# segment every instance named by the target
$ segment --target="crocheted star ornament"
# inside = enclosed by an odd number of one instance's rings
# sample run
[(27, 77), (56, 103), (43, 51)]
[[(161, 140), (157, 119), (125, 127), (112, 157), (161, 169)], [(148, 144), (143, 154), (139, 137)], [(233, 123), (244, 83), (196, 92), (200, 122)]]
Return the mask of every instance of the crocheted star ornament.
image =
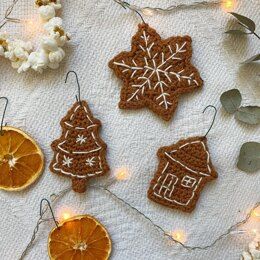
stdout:
[(64, 175), (72, 179), (72, 187), (74, 191), (81, 193), (85, 192), (88, 179), (101, 176), (107, 173), (109, 169), (106, 159), (106, 145), (99, 136), (98, 130), (101, 126), (101, 122), (97, 119), (94, 118), (85, 100), (80, 102), (76, 102), (65, 117), (61, 120), (62, 134), (60, 138), (51, 144), (52, 149), (54, 152), (54, 156), (49, 169), (54, 173)]
[(121, 93), (121, 99), (119, 105), (120, 109), (138, 109), (147, 107), (163, 119), (168, 121), (172, 118), (173, 114), (177, 107), (180, 94), (192, 91), (203, 86), (203, 82), (196, 68), (191, 64), (192, 50), (191, 43), (193, 42), (189, 36), (180, 37), (180, 36), (173, 37), (163, 40), (158, 33), (147, 24), (140, 24), (138, 32), (132, 39), (132, 47), (130, 52), (122, 52), (109, 62), (109, 67), (115, 72), (116, 76), (123, 81), (123, 87)]
[(148, 198), (162, 205), (172, 208), (176, 208), (185, 212), (189, 212), (193, 211), (199, 198), (201, 192), (207, 182), (217, 178), (217, 173), (215, 170), (211, 161), (206, 142), (206, 137), (193, 137), (185, 140), (181, 140), (175, 144), (165, 147), (160, 148), (157, 154), (160, 160), (158, 169), (150, 185), (148, 192)]

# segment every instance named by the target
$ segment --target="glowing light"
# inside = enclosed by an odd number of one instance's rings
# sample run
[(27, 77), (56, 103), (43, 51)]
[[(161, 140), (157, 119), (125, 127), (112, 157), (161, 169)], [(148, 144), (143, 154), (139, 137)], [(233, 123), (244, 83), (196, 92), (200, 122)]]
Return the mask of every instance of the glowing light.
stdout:
[(258, 232), (258, 230), (256, 229), (252, 229), (252, 233), (256, 235)]
[(169, 234), (173, 237), (172, 238), (182, 243), (185, 243), (187, 241), (187, 237), (184, 231), (182, 230), (176, 230), (172, 232)]
[(148, 8), (144, 8), (143, 7), (142, 12), (145, 16), (150, 16), (154, 15), (154, 11), (152, 9)]
[(32, 38), (40, 34), (44, 33), (43, 22), (39, 19), (40, 18), (35, 16), (35, 17), (28, 19), (23, 20), (22, 24), (23, 24), (25, 31), (27, 37)]
[(115, 172), (115, 178), (120, 181), (126, 180), (130, 178), (130, 176), (129, 172), (127, 168), (124, 167), (119, 169)]
[(256, 218), (260, 218), (260, 207), (255, 209), (254, 209), (251, 214), (251, 216)]
[(58, 212), (58, 218), (59, 222), (62, 221), (63, 221), (67, 220), (75, 215), (72, 209), (71, 209), (67, 207), (63, 207), (59, 209)]
[(227, 0), (222, 3), (222, 7), (224, 11), (229, 12), (234, 10), (236, 5), (236, 1), (234, 0)]

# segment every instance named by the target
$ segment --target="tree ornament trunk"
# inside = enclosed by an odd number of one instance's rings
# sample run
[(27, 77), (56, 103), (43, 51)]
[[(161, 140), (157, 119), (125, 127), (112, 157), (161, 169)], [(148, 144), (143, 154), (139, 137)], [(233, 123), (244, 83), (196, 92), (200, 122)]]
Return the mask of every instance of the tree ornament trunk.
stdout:
[(72, 189), (76, 192), (80, 193), (84, 193), (86, 190), (87, 183), (87, 179), (85, 179), (73, 178), (72, 181)]

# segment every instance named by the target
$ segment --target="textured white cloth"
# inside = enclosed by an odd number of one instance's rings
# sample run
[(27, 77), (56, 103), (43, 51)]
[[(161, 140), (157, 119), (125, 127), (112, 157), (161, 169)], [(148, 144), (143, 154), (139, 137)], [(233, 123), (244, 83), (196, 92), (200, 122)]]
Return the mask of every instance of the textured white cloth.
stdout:
[[(32, 72), (20, 75), (10, 67), (9, 61), (1, 60), (0, 96), (7, 96), (10, 101), (5, 121), (10, 125), (21, 127), (32, 135), (40, 144), (46, 156), (46, 169), (39, 181), (27, 190), (19, 193), (0, 192), (1, 259), (8, 260), (17, 259), (29, 241), (39, 214), (39, 203), (41, 199), (61, 190), (70, 185), (70, 180), (50, 173), (48, 167), (53, 155), (49, 144), (61, 134), (60, 120), (75, 101), (76, 83), (72, 76), (66, 85), (64, 81), (66, 72), (72, 69), (78, 72), (82, 89), (82, 99), (86, 99), (95, 117), (99, 118), (104, 124), (100, 134), (108, 146), (108, 158), (112, 176), (119, 167), (127, 167), (131, 175), (129, 181), (119, 182), (110, 187), (115, 193), (139, 209), (167, 231), (182, 229), (187, 233), (187, 244), (202, 246), (210, 243), (234, 223), (241, 220), (259, 198), (259, 173), (247, 174), (240, 171), (235, 167), (240, 147), (246, 141), (260, 141), (259, 128), (247, 126), (236, 121), (232, 116), (225, 113), (221, 107), (219, 100), (221, 93), (232, 88), (239, 88), (243, 96), (243, 105), (259, 105), (259, 65), (240, 66), (238, 62), (259, 51), (259, 41), (253, 37), (240, 38), (230, 37), (224, 34), (232, 17), (219, 8), (194, 9), (180, 11), (166, 15), (158, 15), (144, 18), (164, 37), (188, 34), (193, 38), (193, 64), (198, 68), (204, 81), (204, 88), (181, 97), (180, 103), (173, 119), (167, 124), (146, 109), (137, 111), (120, 111), (117, 105), (122, 84), (112, 73), (107, 65), (108, 61), (123, 50), (129, 50), (131, 37), (136, 32), (139, 18), (117, 5), (111, 0), (69, 0), (63, 2), (62, 16), (64, 20), (66, 30), (72, 33), (72, 39), (66, 50), (67, 55), (59, 70), (54, 71), (50, 70), (41, 75)], [(62, 207), (71, 208), (75, 214), (91, 214), (101, 221), (107, 228), (113, 241), (113, 251), (111, 259), (120, 260), (124, 259), (139, 260), (151, 259), (202, 260), (236, 260), (251, 239), (244, 235), (231, 236), (218, 243), (215, 247), (204, 251), (196, 251), (188, 252), (172, 244), (140, 216), (135, 212), (101, 191), (90, 189), (86, 194), (80, 195), (70, 192), (56, 204), (54, 209), (57, 215)], [(208, 136), (208, 144), (212, 160), (219, 174), (217, 181), (208, 184), (202, 193), (196, 209), (192, 214), (187, 214), (158, 205), (148, 200), (146, 194), (150, 181), (153, 176), (158, 164), (156, 153), (159, 147), (171, 144), (182, 138), (205, 134), (211, 122), (213, 110), (202, 115), (202, 109), (210, 104), (215, 105), (219, 110), (215, 125)], [(47, 236), (54, 225), (50, 222), (42, 225), (39, 231), (34, 246), (26, 258), (33, 260), (47, 260)], [(256, 21), (260, 34), (259, 0), (239, 1), (236, 11), (249, 16)], [(23, 0), (15, 8), (13, 16), (23, 18), (37, 14), (32, 0)], [(136, 0), (131, 2), (140, 5), (156, 5), (167, 6), (174, 1), (168, 0)], [(1, 16), (12, 0), (3, 0), (0, 5)], [(26, 31), (17, 25), (16, 36), (27, 36)], [(93, 180), (93, 183), (106, 183), (107, 178)], [(255, 222), (249, 225), (256, 226)]]

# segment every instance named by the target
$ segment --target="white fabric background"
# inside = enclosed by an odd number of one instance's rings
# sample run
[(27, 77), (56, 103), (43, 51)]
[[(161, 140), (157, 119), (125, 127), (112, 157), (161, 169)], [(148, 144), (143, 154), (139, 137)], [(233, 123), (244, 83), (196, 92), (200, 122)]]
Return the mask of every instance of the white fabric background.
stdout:
[[(212, 241), (234, 223), (241, 220), (259, 198), (259, 173), (247, 174), (240, 171), (235, 167), (241, 144), (247, 141), (260, 141), (259, 128), (244, 125), (225, 113), (221, 107), (219, 100), (221, 93), (232, 88), (239, 88), (243, 95), (243, 105), (259, 105), (259, 65), (240, 66), (238, 62), (259, 51), (259, 42), (253, 37), (244, 38), (228, 37), (224, 33), (230, 23), (231, 17), (219, 8), (185, 10), (165, 15), (156, 15), (145, 19), (164, 37), (188, 34), (193, 38), (193, 63), (198, 68), (205, 82), (203, 90), (182, 96), (179, 106), (172, 121), (165, 123), (148, 110), (130, 111), (120, 111), (117, 106), (119, 99), (121, 82), (115, 78), (107, 66), (108, 61), (122, 50), (129, 50), (131, 36), (136, 32), (139, 18), (117, 5), (111, 0), (69, 0), (64, 2), (62, 13), (67, 31), (72, 32), (72, 39), (66, 49), (67, 55), (59, 70), (46, 72), (42, 75), (31, 73), (19, 75), (10, 66), (9, 62), (1, 59), (0, 68), (0, 95), (9, 97), (10, 103), (5, 121), (10, 125), (19, 126), (28, 132), (39, 142), (46, 156), (46, 169), (39, 181), (27, 190), (19, 193), (0, 192), (1, 259), (8, 260), (17, 259), (28, 242), (39, 214), (39, 203), (41, 199), (61, 190), (70, 185), (70, 180), (50, 173), (48, 168), (52, 155), (50, 143), (61, 135), (60, 120), (75, 101), (76, 87), (73, 77), (69, 80), (69, 84), (64, 84), (65, 74), (70, 68), (78, 72), (82, 88), (82, 98), (87, 100), (94, 115), (102, 121), (103, 127), (100, 134), (108, 146), (107, 158), (111, 168), (111, 176), (119, 167), (127, 167), (131, 175), (130, 180), (116, 183), (110, 187), (115, 193), (139, 209), (166, 230), (184, 229), (188, 236), (187, 245), (205, 245)], [(204, 251), (188, 252), (172, 244), (140, 216), (103, 192), (96, 190), (89, 190), (85, 195), (79, 195), (71, 192), (56, 204), (54, 209), (57, 215), (62, 206), (71, 208), (75, 214), (92, 214), (106, 226), (113, 240), (113, 253), (111, 259), (119, 260), (126, 259), (148, 259), (207, 260), (238, 259), (241, 251), (247, 247), (250, 237), (244, 235), (231, 236), (218, 243), (214, 248)], [(215, 105), (219, 110), (215, 125), (208, 137), (208, 144), (213, 162), (219, 174), (217, 181), (210, 183), (202, 193), (196, 209), (192, 214), (186, 214), (165, 208), (147, 200), (146, 191), (158, 164), (156, 153), (159, 147), (171, 144), (182, 138), (204, 134), (211, 122), (212, 114), (210, 110), (203, 116), (202, 111), (208, 104)], [(47, 235), (53, 227), (53, 223), (46, 223), (40, 229), (33, 248), (26, 259), (43, 260), (47, 259)], [(240, 0), (236, 11), (249, 16), (256, 21), (260, 34), (260, 0)], [(14, 16), (22, 18), (37, 15), (32, 0), (23, 0), (15, 7)], [(156, 5), (167, 6), (174, 1), (168, 0), (136, 0), (132, 3), (140, 5)], [(12, 0), (2, 0), (0, 6), (1, 16)], [(93, 180), (93, 183), (107, 182), (108, 178)], [(20, 29), (16, 27), (17, 36), (22, 36)], [(256, 223), (249, 224), (255, 227)]]

